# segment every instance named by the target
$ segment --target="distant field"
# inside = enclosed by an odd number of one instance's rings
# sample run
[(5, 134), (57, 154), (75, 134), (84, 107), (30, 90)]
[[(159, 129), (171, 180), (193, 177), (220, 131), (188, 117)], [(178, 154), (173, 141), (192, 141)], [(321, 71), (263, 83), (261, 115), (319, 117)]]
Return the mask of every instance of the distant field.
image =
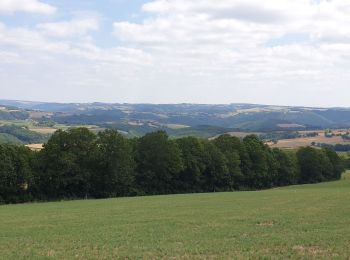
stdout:
[(0, 126), (3, 125), (13, 125), (26, 127), (30, 127), (34, 124), (33, 123), (32, 121), (24, 120), (0, 120)]
[(269, 258), (283, 259), (287, 258), (316, 259), (348, 259), (350, 254), (350, 172), (340, 181), (315, 185), (295, 186), (264, 191), (163, 196), (99, 200), (93, 200), (4, 206), (0, 206), (0, 250), (2, 259), (157, 259), (246, 259)]
[(90, 125), (85, 126), (81, 125), (77, 126), (76, 125), (68, 126), (57, 125), (54, 127), (36, 127), (28, 128), (32, 131), (37, 132), (43, 134), (52, 134), (59, 129), (68, 130), (66, 129), (80, 127), (85, 127), (89, 129), (94, 132), (97, 132), (102, 130), (104, 129), (97, 126), (88, 126)]
[[(343, 140), (341, 136), (334, 136), (330, 138), (325, 137), (324, 131), (300, 131), (301, 134), (309, 132), (318, 132), (320, 136), (310, 137), (306, 137), (291, 139), (285, 139), (279, 140), (277, 144), (269, 143), (270, 146), (276, 148), (296, 148), (306, 146), (310, 146), (313, 142), (318, 143), (323, 143), (332, 145), (339, 144), (350, 144), (350, 141), (347, 141)], [(342, 130), (337, 130), (339, 131), (335, 131), (336, 134), (345, 132)]]
[(171, 129), (179, 129), (188, 128), (189, 126), (178, 124), (167, 124), (166, 126)]
[(27, 144), (29, 145), (25, 145), (25, 146), (34, 151), (39, 151), (43, 149), (43, 144)]
[(0, 126), (5, 125), (15, 125), (21, 127), (25, 127), (32, 131), (37, 132), (43, 134), (51, 134), (57, 130), (60, 129), (66, 130), (70, 128), (85, 127), (93, 131), (96, 130), (101, 130), (101, 128), (95, 125), (76, 125), (56, 124), (52, 127), (42, 126), (38, 126), (36, 122), (31, 120), (0, 120)]
[(29, 129), (29, 130), (42, 134), (52, 134), (56, 131), (58, 130), (56, 128), (44, 127), (32, 127), (30, 128)]

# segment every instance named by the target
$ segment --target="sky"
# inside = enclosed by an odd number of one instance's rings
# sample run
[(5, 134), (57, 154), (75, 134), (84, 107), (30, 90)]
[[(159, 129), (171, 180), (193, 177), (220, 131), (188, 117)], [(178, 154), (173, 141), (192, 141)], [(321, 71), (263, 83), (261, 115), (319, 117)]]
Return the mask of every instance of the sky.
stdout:
[(107, 102), (130, 103), (253, 103), (277, 105), (336, 107), (350, 107), (350, 1), (344, 0), (142, 0), (0, 0), (0, 99), (8, 99), (59, 102)]

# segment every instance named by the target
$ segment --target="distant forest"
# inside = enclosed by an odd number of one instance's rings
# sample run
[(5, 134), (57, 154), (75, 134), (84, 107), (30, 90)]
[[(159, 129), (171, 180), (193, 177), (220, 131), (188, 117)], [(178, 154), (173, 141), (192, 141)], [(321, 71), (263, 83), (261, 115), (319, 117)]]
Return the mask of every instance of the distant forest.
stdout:
[(344, 162), (333, 149), (326, 147), (319, 149), (308, 147), (293, 151), (286, 151), (268, 148), (257, 136), (250, 135), (242, 139), (227, 135), (223, 135), (211, 141), (193, 137), (187, 137), (172, 139), (163, 131), (149, 133), (139, 138), (128, 139), (115, 130), (106, 130), (95, 134), (84, 127), (66, 130), (58, 130), (53, 134), (40, 152), (34, 152), (22, 146), (4, 144), (0, 146), (0, 203), (17, 203), (31, 201), (45, 201), (67, 199), (98, 198), (183, 193), (214, 192), (264, 189), (295, 184), (314, 183), (339, 179), (344, 169)]
[(350, 144), (337, 144), (333, 145), (322, 143), (315, 143), (314, 146), (319, 147), (327, 147), (333, 149), (338, 152), (350, 152)]

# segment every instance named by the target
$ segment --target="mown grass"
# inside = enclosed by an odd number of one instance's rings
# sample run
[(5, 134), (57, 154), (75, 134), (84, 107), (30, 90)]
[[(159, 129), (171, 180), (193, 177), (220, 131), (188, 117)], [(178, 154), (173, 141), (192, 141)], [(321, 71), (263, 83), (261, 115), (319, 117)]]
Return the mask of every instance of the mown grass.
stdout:
[(296, 186), (256, 192), (220, 193), (164, 196), (63, 202), (0, 206), (0, 258), (5, 259), (138, 259), (197, 259), (286, 258), (345, 259), (350, 257), (350, 172), (341, 181), (312, 185)]

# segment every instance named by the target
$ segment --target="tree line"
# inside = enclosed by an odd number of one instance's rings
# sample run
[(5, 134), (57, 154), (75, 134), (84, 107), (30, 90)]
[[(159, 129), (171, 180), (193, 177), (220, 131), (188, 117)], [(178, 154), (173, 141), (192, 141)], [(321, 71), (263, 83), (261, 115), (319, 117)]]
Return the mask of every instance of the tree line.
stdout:
[(226, 135), (210, 140), (188, 137), (172, 139), (163, 131), (146, 134), (140, 138), (128, 139), (115, 130), (106, 130), (95, 134), (86, 128), (76, 128), (65, 131), (59, 130), (54, 133), (40, 152), (34, 152), (22, 146), (8, 145), (0, 145), (0, 203), (16, 203), (30, 201), (41, 201), (82, 198), (103, 198), (129, 196), (185, 193), (212, 192), (242, 190), (255, 190), (287, 185), (319, 182), (339, 179), (344, 169), (343, 161), (334, 150), (327, 148), (317, 149), (309, 147), (301, 148), (296, 151), (286, 151), (268, 148), (257, 136), (250, 135), (242, 139)]
[(335, 145), (323, 143), (314, 143), (316, 142), (312, 143), (313, 146), (320, 147), (328, 147), (334, 149), (335, 151), (342, 152), (350, 152), (350, 144), (335, 144)]

